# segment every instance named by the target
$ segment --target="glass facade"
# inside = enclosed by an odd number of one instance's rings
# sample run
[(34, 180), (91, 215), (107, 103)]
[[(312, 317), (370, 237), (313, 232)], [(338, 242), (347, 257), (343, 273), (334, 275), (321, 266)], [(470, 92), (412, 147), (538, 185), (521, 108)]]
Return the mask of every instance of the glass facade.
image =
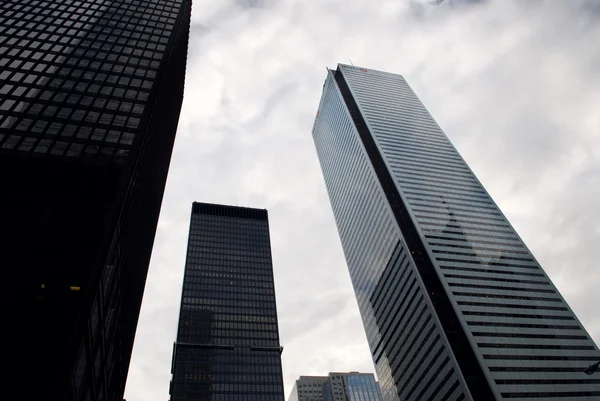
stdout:
[[(600, 397), (600, 381), (582, 373), (586, 366), (600, 358), (599, 350), (535, 259), (461, 157), (401, 76), (347, 65), (339, 65), (337, 71), (329, 71), (313, 134), (359, 304), (366, 303), (361, 309), (363, 320), (386, 400), (407, 399), (468, 399), (481, 400), (504, 399), (591, 400)], [(387, 333), (390, 319), (415, 303), (413, 297), (403, 296), (402, 270), (385, 261), (385, 253), (378, 259), (363, 259), (386, 241), (363, 232), (380, 219), (369, 210), (381, 203), (389, 212), (390, 225), (401, 232), (405, 247), (395, 249), (390, 259), (414, 265), (431, 308), (426, 311), (435, 315), (444, 334), (429, 331), (418, 317), (407, 326), (399, 325)], [(426, 372), (438, 369), (441, 358), (422, 359), (417, 356), (440, 341), (449, 346), (450, 362), (466, 389), (460, 394), (433, 397), (408, 395), (405, 390), (415, 378), (423, 381), (422, 373), (410, 373), (411, 365), (428, 365)], [(375, 182), (376, 195), (364, 195), (367, 186), (362, 181), (366, 175)], [(392, 337), (406, 331), (421, 333), (412, 341), (406, 342)], [(343, 145), (357, 141), (355, 156), (352, 160)], [(391, 313), (379, 318), (376, 312), (382, 303)], [(442, 373), (428, 385), (437, 387), (446, 376)], [(367, 164), (366, 173), (352, 173), (360, 164)], [(362, 197), (359, 206), (351, 207), (349, 203)], [(346, 185), (341, 184), (343, 173), (348, 175)], [(333, 98), (342, 105), (332, 109)], [(357, 262), (355, 252), (364, 258)], [(366, 291), (370, 299), (361, 294)]]
[(359, 307), (380, 382), (381, 391), (385, 400), (414, 399), (430, 400), (442, 399), (459, 400), (465, 397), (465, 386), (446, 337), (406, 243), (395, 220), (393, 211), (379, 182), (333, 72), (329, 71), (313, 132), (314, 138)]
[(288, 401), (382, 401), (379, 386), (372, 374), (364, 374), (356, 372), (349, 373), (331, 373), (327, 376), (302, 376), (296, 381), (293, 389)]
[(171, 389), (171, 401), (281, 401), (283, 397), (283, 388), (279, 339), (267, 212), (263, 210), (201, 203), (193, 203), (192, 210), (177, 340), (174, 346)]
[[(190, 0), (33, 0), (29, 1), (5, 1), (0, 4), (0, 169), (5, 172), (0, 200), (0, 280), (10, 284), (0, 289), (0, 308), (7, 328), (2, 335), (2, 353), (10, 373), (6, 378), (21, 398), (34, 399), (103, 400), (122, 399), (143, 291), (183, 95), (191, 4)], [(27, 373), (35, 366), (35, 387)]]

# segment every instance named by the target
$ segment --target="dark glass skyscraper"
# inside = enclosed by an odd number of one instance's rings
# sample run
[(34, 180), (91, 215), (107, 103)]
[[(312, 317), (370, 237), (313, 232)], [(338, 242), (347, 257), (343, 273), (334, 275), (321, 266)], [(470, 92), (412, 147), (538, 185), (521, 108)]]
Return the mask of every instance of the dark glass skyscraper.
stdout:
[(326, 376), (300, 376), (299, 380), (296, 380), (288, 401), (382, 401), (379, 386), (372, 373), (360, 373), (356, 372), (342, 373), (333, 372)]
[(584, 374), (583, 370), (600, 356), (595, 344), (530, 252), (445, 135), (401, 76), (347, 65), (339, 65), (336, 71), (329, 71), (313, 130), (313, 135), (367, 336), (385, 400), (552, 400), (595, 400), (600, 398), (600, 380)]
[(192, 210), (177, 339), (174, 345), (170, 394), (172, 401), (283, 401), (283, 382), (275, 296), (269, 234), (268, 215), (266, 210), (201, 203), (193, 203)]
[(182, 101), (191, 5), (191, 0), (27, 0), (0, 3), (0, 169), (4, 175), (0, 189), (0, 308), (3, 329), (0, 339), (3, 367), (4, 398), (49, 400), (122, 400), (145, 281)]

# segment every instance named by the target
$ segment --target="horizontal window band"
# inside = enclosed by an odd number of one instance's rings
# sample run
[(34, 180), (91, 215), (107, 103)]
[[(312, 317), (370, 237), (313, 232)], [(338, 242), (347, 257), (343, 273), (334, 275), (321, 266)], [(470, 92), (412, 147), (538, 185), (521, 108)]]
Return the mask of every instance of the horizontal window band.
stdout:
[(567, 316), (545, 315), (516, 314), (500, 313), (487, 311), (481, 312), (467, 311), (463, 311), (463, 315), (472, 316), (484, 316), (505, 317), (509, 317), (529, 319), (540, 319), (563, 320), (569, 320), (573, 321), (575, 320), (573, 316)]
[[(454, 266), (445, 264), (440, 264), (440, 269), (448, 271), (460, 271), (480, 273), (499, 274), (514, 276), (537, 277), (546, 277), (541, 273), (535, 273), (515, 271), (508, 270), (486, 269), (484, 265), (479, 264), (475, 264), (475, 266), (483, 266), (483, 268), (471, 267)], [(461, 261), (457, 263), (462, 263)]]
[(545, 294), (556, 294), (556, 291), (550, 289), (550, 290), (530, 288), (523, 288), (513, 287), (515, 288), (508, 287), (487, 285), (483, 285), (466, 283), (460, 283), (448, 282), (449, 286), (453, 287), (472, 288), (486, 289), (495, 290), (505, 291), (522, 292), (547, 293)]
[[(503, 219), (499, 216), (492, 216), (482, 213), (475, 213), (471, 214), (459, 213), (449, 210), (444, 210), (440, 209), (434, 210), (429, 210), (418, 207), (413, 207), (412, 210), (417, 217), (428, 217), (432, 218), (436, 216), (444, 217), (450, 219), (454, 219), (460, 222), (488, 223), (500, 227), (507, 227), (507, 225)], [(492, 222), (503, 223), (501, 224), (495, 224)]]
[(500, 385), (547, 385), (545, 384), (553, 385), (566, 384), (570, 385), (577, 384), (600, 384), (600, 379), (496, 379), (495, 382)]
[(550, 329), (569, 330), (581, 330), (580, 326), (568, 325), (545, 324), (547, 325), (538, 324), (514, 323), (512, 322), (493, 322), (471, 321), (467, 321), (467, 325), (472, 326), (497, 327), (506, 327), (510, 328), (514, 327), (529, 328)]
[[(519, 241), (514, 233), (504, 233), (508, 235), (503, 235), (499, 233), (483, 232), (476, 229), (466, 228), (458, 229), (446, 226), (442, 227), (431, 226), (427, 228), (424, 224), (421, 228), (426, 238), (435, 238), (455, 240), (460, 240), (456, 237), (462, 238), (469, 242), (473, 238), (479, 239), (483, 238), (492, 241), (496, 240), (503, 241), (501, 240), (510, 241)], [(442, 235), (448, 235), (448, 237), (439, 237)]]
[(515, 235), (508, 225), (505, 230), (490, 228), (485, 222), (477, 223), (461, 222), (460, 224), (455, 220), (450, 220), (443, 222), (433, 218), (434, 221), (427, 221), (422, 218), (418, 220), (420, 226), (426, 229), (434, 228), (437, 232), (444, 231), (453, 232), (452, 229), (455, 229), (457, 233), (464, 235), (472, 235), (476, 236), (480, 233), (498, 234), (503, 235), (507, 238), (513, 238), (509, 236)]
[(488, 369), (492, 372), (538, 372), (543, 373), (562, 372), (570, 372), (581, 373), (585, 367), (534, 367), (512, 366), (489, 366)]
[(448, 255), (467, 256), (475, 258), (492, 258), (505, 261), (513, 261), (528, 262), (535, 263), (532, 258), (523, 258), (508, 256), (500, 250), (496, 250), (501, 254), (499, 257), (495, 255), (482, 255), (475, 252), (458, 251), (454, 250), (451, 251), (447, 250), (432, 248), (432, 252), (437, 255)]
[[(465, 244), (461, 244), (429, 241), (428, 243), (431, 247), (435, 247), (454, 248), (459, 249), (479, 251), (500, 252), (504, 254), (513, 254), (530, 255), (526, 250), (516, 249), (509, 245), (503, 245), (497, 244), (496, 247), (482, 246), (478, 246), (476, 243), (464, 241), (467, 243)], [(481, 256), (476, 252), (473, 254), (476, 256)], [(440, 249), (436, 250), (440, 252), (444, 251)], [(528, 261), (532, 260), (532, 258), (527, 258)], [(483, 255), (486, 256), (491, 256), (489, 255)]]
[(548, 334), (537, 334), (515, 333), (481, 332), (472, 332), (473, 337), (488, 337), (492, 338), (496, 337), (501, 338), (521, 338), (544, 339), (554, 339), (577, 340), (588, 340), (587, 336), (581, 335), (570, 335)]
[(426, 211), (430, 209), (445, 210), (451, 209), (453, 213), (458, 213), (465, 212), (469, 213), (468, 215), (474, 214), (475, 215), (481, 214), (498, 217), (503, 219), (502, 215), (495, 205), (484, 206), (478, 205), (466, 205), (454, 202), (450, 199), (440, 198), (442, 197), (431, 199), (422, 199), (418, 197), (407, 196), (408, 201), (413, 209), (420, 208), (430, 208), (421, 210)]
[(495, 261), (490, 261), (484, 264), (483, 261), (475, 259), (446, 258), (436, 257), (436, 261), (441, 262), (450, 262), (472, 264), (484, 266), (499, 266), (513, 268), (518, 268), (536, 270), (540, 270), (540, 267), (534, 264), (529, 265), (508, 263), (500, 262), (496, 259)]
[(452, 198), (477, 203), (489, 203), (487, 200), (487, 196), (483, 193), (476, 194), (471, 191), (463, 191), (459, 190), (457, 191), (453, 189), (439, 186), (434, 187), (428, 186), (424, 186), (417, 184), (411, 184), (403, 182), (405, 183), (400, 183), (403, 193), (412, 194), (418, 194), (439, 196), (442, 195)]
[(406, 177), (405, 170), (424, 173), (432, 173), (440, 175), (444, 175), (454, 179), (468, 179), (473, 177), (470, 171), (463, 168), (455, 167), (446, 167), (442, 168), (429, 164), (424, 165), (417, 160), (414, 159), (410, 160), (405, 159), (401, 160), (395, 159), (389, 161), (390, 166), (397, 177)]
[[(414, 156), (421, 156), (432, 157), (438, 160), (450, 162), (460, 162), (461, 160), (456, 155), (456, 153), (450, 150), (436, 149), (432, 149), (431, 147), (419, 146), (420, 147), (407, 145), (398, 141), (394, 143), (378, 138), (378, 141), (384, 150), (384, 153), (387, 153), (386, 150), (394, 151), (394, 154), (401, 156), (404, 154), (410, 154)], [(405, 152), (399, 155), (398, 151)]]
[(524, 304), (489, 303), (485, 302), (478, 302), (458, 301), (457, 304), (461, 306), (475, 306), (491, 308), (506, 308), (523, 309), (542, 310), (565, 311), (569, 310), (565, 307), (555, 307), (543, 305), (543, 306), (538, 305)]
[[(581, 391), (559, 392), (554, 391), (552, 392), (529, 392), (507, 393), (501, 393), (503, 398), (548, 398), (552, 397), (563, 398), (567, 399), (567, 397), (596, 397), (600, 396), (600, 391)], [(592, 399), (589, 401), (594, 401), (598, 399), (596, 398)]]
[(502, 355), (482, 354), (483, 358), (489, 360), (516, 360), (551, 361), (590, 361), (597, 362), (599, 357), (595, 356), (571, 356), (549, 355)]
[[(441, 142), (437, 142), (424, 140), (409, 140), (407, 134), (403, 135), (400, 133), (395, 139), (388, 139), (390, 138), (389, 134), (385, 133), (380, 129), (376, 134), (377, 140), (381, 145), (383, 149), (389, 148), (392, 149), (397, 149), (399, 144), (401, 144), (403, 150), (407, 150), (409, 153), (414, 154), (419, 151), (426, 152), (430, 154), (438, 154), (442, 156), (445, 155), (452, 155), (453, 150), (446, 143), (446, 145)], [(469, 177), (473, 180), (473, 175)]]
[(477, 345), (481, 348), (500, 348), (523, 349), (544, 349), (567, 350), (596, 350), (593, 346), (561, 345), (530, 344), (513, 344), (505, 343), (507, 344), (484, 343), (478, 343)]
[(466, 292), (453, 291), (454, 296), (461, 296), (477, 298), (487, 298), (510, 299), (520, 300), (539, 301), (544, 301), (561, 303), (562, 299), (556, 298), (539, 297), (521, 296), (496, 294), (470, 293)]
[(444, 278), (468, 279), (469, 280), (479, 280), (495, 282), (521, 283), (526, 284), (530, 284), (550, 286), (549, 282), (536, 281), (532, 280), (526, 280), (512, 279), (492, 277), (478, 276), (466, 275), (448, 274), (444, 274)]
[[(517, 253), (524, 253), (529, 254), (524, 246), (513, 243), (508, 243), (499, 241), (487, 240), (482, 240), (479, 238), (469, 238), (465, 236), (460, 237), (456, 237), (448, 235), (444, 236), (438, 236), (426, 235), (426, 237), (430, 246), (452, 246), (461, 248), (500, 251), (506, 250), (501, 247), (505, 247), (512, 252)], [(437, 241), (448, 241), (446, 242), (435, 242)], [(489, 247), (489, 245), (493, 245), (494, 247)]]

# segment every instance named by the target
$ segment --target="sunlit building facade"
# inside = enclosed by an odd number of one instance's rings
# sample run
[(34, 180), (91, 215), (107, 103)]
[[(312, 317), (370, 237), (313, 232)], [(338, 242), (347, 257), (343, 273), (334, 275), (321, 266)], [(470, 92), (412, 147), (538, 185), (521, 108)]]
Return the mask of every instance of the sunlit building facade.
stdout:
[(426, 400), (594, 400), (600, 398), (600, 379), (582, 373), (586, 367), (600, 358), (598, 348), (538, 263), (489, 195), (401, 75), (339, 64), (337, 69), (328, 72), (312, 132), (383, 396), (385, 401)]

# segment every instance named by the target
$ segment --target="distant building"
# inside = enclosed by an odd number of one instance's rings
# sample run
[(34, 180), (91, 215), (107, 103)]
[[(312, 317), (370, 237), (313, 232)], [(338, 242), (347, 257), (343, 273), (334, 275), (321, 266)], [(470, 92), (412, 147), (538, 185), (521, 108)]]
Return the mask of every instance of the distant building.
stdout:
[(375, 380), (374, 375), (369, 373), (368, 374), (355, 372), (343, 373), (333, 372), (326, 376), (302, 376), (296, 381), (289, 397), (287, 401), (382, 401), (379, 385)]
[(386, 401), (457, 400), (475, 401), (514, 400), (600, 400), (600, 382), (597, 377), (584, 375), (584, 369), (600, 357), (598, 348), (544, 271), (476, 177), (401, 75), (340, 64), (336, 70), (329, 70), (313, 130), (313, 136), (383, 396)]
[(293, 389), (288, 401), (325, 401), (325, 394), (329, 385), (329, 376), (301, 376), (295, 383)]
[(268, 215), (266, 210), (201, 203), (193, 203), (192, 210), (178, 330), (172, 361), (172, 379), (170, 391), (172, 401), (283, 401), (284, 397), (279, 337), (269, 234)]

